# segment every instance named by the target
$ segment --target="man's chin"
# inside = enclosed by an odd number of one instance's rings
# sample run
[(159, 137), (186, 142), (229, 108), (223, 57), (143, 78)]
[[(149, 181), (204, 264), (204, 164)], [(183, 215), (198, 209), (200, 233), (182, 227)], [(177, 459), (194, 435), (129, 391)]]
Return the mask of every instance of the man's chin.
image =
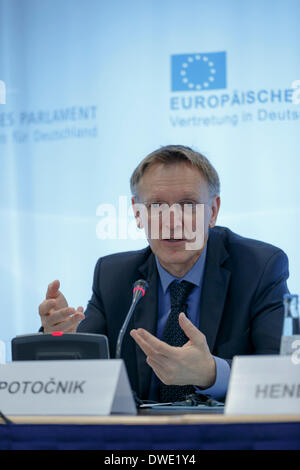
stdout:
[(160, 259), (166, 263), (189, 263), (191, 259), (195, 256), (199, 256), (203, 249), (203, 245), (198, 248), (193, 248), (193, 243), (186, 240), (178, 240), (174, 241), (164, 240), (156, 240), (155, 243), (150, 243), (151, 249), (158, 257)]

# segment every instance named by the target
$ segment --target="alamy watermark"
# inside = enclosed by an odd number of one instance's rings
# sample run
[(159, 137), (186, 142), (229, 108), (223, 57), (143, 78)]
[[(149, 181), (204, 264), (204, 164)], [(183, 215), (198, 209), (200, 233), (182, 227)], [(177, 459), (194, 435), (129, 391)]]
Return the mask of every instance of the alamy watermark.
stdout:
[[(96, 231), (97, 238), (102, 239), (118, 239), (122, 240), (131, 239), (143, 239), (146, 234), (147, 239), (156, 240), (164, 240), (171, 243), (178, 242), (183, 242), (185, 250), (194, 250), (201, 249), (204, 243), (204, 224), (205, 204), (185, 201), (173, 204), (170, 206), (166, 203), (153, 203), (137, 202), (132, 205), (127, 196), (119, 196), (118, 202), (117, 206), (113, 204), (100, 204), (97, 208), (96, 215), (102, 218), (97, 224)], [(140, 230), (144, 228), (144, 233)]]
[(292, 96), (292, 103), (298, 105), (296, 104), (300, 104), (300, 80), (294, 80), (292, 83), (291, 88), (294, 90)]
[(6, 85), (4, 81), (0, 80), (0, 104), (6, 104)]
[(298, 365), (300, 364), (300, 340), (296, 339), (298, 340), (294, 340), (292, 344), (292, 349), (296, 349), (295, 350), (291, 355), (291, 359), (293, 363), (293, 364)]

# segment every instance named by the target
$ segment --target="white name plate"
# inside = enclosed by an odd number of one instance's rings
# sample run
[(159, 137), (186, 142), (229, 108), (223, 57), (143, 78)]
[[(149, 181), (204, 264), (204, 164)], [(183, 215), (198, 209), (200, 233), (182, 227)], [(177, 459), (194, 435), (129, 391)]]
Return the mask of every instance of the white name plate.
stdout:
[(6, 361), (6, 346), (4, 342), (0, 340), (0, 364), (4, 364)]
[(294, 356), (266, 355), (258, 355), (256, 356), (236, 356), (233, 360), (231, 373), (224, 411), (225, 414), (300, 414), (300, 361), (292, 360)]
[(60, 360), (58, 361), (18, 361), (0, 365), (0, 409), (6, 415), (86, 415), (136, 414), (136, 408), (123, 360)]

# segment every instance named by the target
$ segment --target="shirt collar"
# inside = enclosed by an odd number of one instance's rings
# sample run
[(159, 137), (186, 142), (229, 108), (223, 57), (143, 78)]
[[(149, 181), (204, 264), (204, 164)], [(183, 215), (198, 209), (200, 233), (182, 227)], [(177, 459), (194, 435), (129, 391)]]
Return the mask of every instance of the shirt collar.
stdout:
[(157, 267), (159, 274), (163, 291), (165, 294), (170, 284), (175, 280), (181, 281), (184, 280), (188, 281), (199, 287), (202, 282), (202, 277), (204, 269), (207, 248), (207, 244), (206, 244), (203, 251), (198, 259), (191, 269), (186, 273), (184, 277), (180, 278), (174, 276), (165, 270), (160, 263), (156, 255), (155, 256)]

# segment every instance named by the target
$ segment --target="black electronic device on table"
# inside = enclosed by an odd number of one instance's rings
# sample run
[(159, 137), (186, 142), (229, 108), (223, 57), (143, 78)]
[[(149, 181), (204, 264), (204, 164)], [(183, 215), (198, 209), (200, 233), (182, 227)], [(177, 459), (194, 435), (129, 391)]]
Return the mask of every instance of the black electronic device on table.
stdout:
[(50, 333), (41, 333), (17, 336), (11, 340), (12, 358), (13, 361), (51, 360), (68, 360), (91, 359), (109, 359), (108, 338), (104, 335), (84, 333), (64, 333), (60, 331)]

